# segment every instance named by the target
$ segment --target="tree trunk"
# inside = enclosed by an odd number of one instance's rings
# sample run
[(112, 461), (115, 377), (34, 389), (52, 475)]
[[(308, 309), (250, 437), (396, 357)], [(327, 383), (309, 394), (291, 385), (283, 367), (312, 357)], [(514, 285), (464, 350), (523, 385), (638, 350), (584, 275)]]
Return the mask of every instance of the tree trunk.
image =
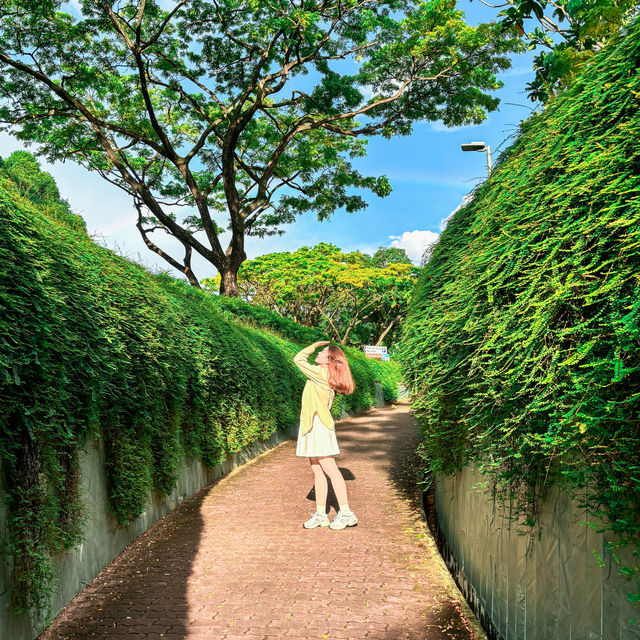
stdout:
[(189, 283), (193, 286), (197, 288), (201, 288), (201, 286), (197, 278), (193, 273), (190, 268), (184, 270), (184, 272), (186, 276)]
[(240, 295), (237, 282), (237, 270), (228, 269), (220, 272), (221, 280), (219, 294), (229, 297), (239, 297)]
[(400, 317), (401, 316), (396, 316), (387, 326), (383, 332), (382, 332), (377, 341), (374, 345), (379, 346), (388, 333), (395, 323)]
[(357, 321), (349, 324), (346, 331), (344, 335), (340, 341), (340, 344), (344, 346), (347, 344), (347, 339), (352, 329), (360, 323), (361, 322)]

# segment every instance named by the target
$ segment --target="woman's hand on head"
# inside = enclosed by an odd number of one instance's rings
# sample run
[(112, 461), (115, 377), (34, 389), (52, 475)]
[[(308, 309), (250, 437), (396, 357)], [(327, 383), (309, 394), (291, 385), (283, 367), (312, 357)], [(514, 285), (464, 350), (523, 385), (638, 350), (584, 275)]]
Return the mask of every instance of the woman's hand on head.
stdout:
[(330, 344), (330, 341), (316, 341), (318, 342), (314, 342), (311, 346), (315, 348), (326, 345)]

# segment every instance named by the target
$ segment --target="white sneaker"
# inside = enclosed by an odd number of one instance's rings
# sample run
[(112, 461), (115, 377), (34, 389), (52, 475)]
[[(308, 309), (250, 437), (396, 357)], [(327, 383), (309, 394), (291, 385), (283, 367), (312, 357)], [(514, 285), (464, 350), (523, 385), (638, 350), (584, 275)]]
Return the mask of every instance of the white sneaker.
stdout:
[(327, 515), (316, 512), (311, 517), (309, 520), (303, 523), (303, 528), (310, 529), (320, 527), (329, 526), (330, 524), (329, 519)]
[(333, 522), (329, 525), (330, 529), (335, 530), (340, 530), (349, 527), (357, 526), (358, 522), (357, 518), (353, 512), (349, 512), (347, 513), (340, 511), (337, 515)]

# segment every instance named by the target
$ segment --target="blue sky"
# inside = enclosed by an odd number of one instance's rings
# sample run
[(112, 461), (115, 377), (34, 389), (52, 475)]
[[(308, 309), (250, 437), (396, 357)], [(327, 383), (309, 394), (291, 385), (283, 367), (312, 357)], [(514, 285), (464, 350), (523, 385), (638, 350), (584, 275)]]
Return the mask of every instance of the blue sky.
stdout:
[[(388, 140), (374, 138), (369, 141), (367, 157), (355, 160), (354, 165), (366, 175), (388, 175), (393, 188), (392, 195), (382, 199), (368, 193), (363, 194), (369, 205), (365, 210), (350, 214), (340, 210), (329, 221), (319, 222), (311, 215), (299, 217), (295, 223), (287, 226), (284, 235), (261, 239), (247, 238), (246, 248), (249, 259), (275, 251), (294, 251), (302, 246), (330, 242), (347, 251), (358, 250), (372, 254), (378, 247), (402, 246), (417, 263), (427, 245), (437, 239), (443, 221), (460, 203), (465, 195), (486, 177), (486, 158), (484, 153), (461, 152), (460, 144), (472, 141), (483, 141), (491, 146), (495, 159), (500, 151), (510, 144), (510, 138), (520, 122), (528, 117), (535, 106), (526, 98), (525, 85), (533, 79), (532, 65), (533, 53), (513, 56), (512, 69), (498, 76), (506, 85), (495, 94), (502, 100), (499, 108), (480, 125), (448, 129), (440, 123), (418, 123), (410, 136)], [(129, 197), (99, 177), (69, 162), (51, 165), (41, 160), (41, 166), (55, 177), (62, 196), (68, 200), (73, 210), (85, 219), (89, 233), (100, 243), (153, 269), (169, 269), (169, 265), (146, 248), (135, 227), (136, 216)], [(462, 0), (458, 5), (466, 14), (470, 24), (490, 21), (498, 13), (477, 1)], [(6, 157), (14, 150), (24, 148), (20, 143), (6, 134), (0, 134), (0, 156)], [(198, 279), (215, 276), (215, 268), (197, 256), (192, 263)], [(168, 238), (160, 245), (171, 254), (176, 244)], [(183, 252), (175, 250), (176, 258)]]

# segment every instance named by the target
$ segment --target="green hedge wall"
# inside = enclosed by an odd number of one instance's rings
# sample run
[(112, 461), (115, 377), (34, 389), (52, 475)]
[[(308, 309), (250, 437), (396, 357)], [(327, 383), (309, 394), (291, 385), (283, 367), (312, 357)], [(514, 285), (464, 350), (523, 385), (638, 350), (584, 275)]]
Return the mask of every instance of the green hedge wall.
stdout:
[[(291, 360), (301, 346), (291, 340), (313, 341), (316, 335), (293, 325), (278, 333), (255, 327), (277, 322), (272, 318), (242, 320), (235, 301), (223, 301), (166, 275), (156, 275), (96, 244), (87, 235), (80, 217), (74, 216), (33, 166), (26, 166), (32, 177), (22, 183), (14, 181), (16, 158), (11, 156), (0, 173), (0, 456), (9, 509), (8, 551), (14, 558), (13, 610), (42, 612), (48, 602), (54, 554), (78, 544), (82, 537), (83, 508), (79, 494), (78, 451), (91, 436), (104, 439), (110, 506), (119, 524), (124, 526), (140, 514), (152, 488), (167, 493), (174, 488), (182, 457), (201, 459), (211, 467), (226, 455), (297, 422), (304, 379)], [(394, 398), (398, 369), (371, 362), (355, 351), (350, 356), (358, 391), (352, 396), (341, 398), (335, 409), (353, 409), (375, 403), (375, 378), (382, 378), (388, 400)], [(34, 190), (33, 183), (49, 187)]]
[[(521, 125), (520, 135), (469, 204), (457, 212), (444, 231), (417, 286), (403, 340), (401, 357), (423, 430), (422, 451), (429, 469), (451, 473), (471, 460), (493, 479), (498, 497), (515, 498), (523, 516), (533, 523), (537, 501), (552, 482), (571, 490), (586, 488), (585, 504), (593, 515), (604, 516), (617, 541), (638, 546), (640, 535), (640, 79), (640, 23), (636, 22), (620, 40), (601, 52), (570, 88)], [(622, 569), (631, 576), (639, 570), (637, 566)]]
[(246, 324), (273, 331), (291, 341), (298, 343), (311, 343), (329, 338), (320, 329), (303, 326), (288, 318), (282, 317), (264, 307), (247, 303), (239, 298), (230, 298), (217, 295), (213, 297), (217, 310), (223, 315), (230, 318), (241, 319)]
[[(370, 360), (365, 358), (360, 350), (347, 347), (342, 347), (348, 357), (355, 380), (362, 382), (357, 386), (354, 396), (338, 396), (334, 408), (334, 413), (338, 414), (342, 408), (348, 411), (355, 407), (366, 406), (371, 403), (370, 391), (373, 381), (379, 381), (383, 389), (384, 398), (387, 403), (396, 400), (398, 395), (398, 385), (401, 375), (399, 364), (395, 361)], [(276, 333), (285, 339), (300, 344), (308, 344), (322, 340), (331, 339), (320, 330), (303, 326), (287, 318), (283, 318), (265, 308), (247, 303), (240, 299), (215, 296), (213, 301), (217, 310), (226, 317), (238, 319), (251, 326), (269, 330)]]

